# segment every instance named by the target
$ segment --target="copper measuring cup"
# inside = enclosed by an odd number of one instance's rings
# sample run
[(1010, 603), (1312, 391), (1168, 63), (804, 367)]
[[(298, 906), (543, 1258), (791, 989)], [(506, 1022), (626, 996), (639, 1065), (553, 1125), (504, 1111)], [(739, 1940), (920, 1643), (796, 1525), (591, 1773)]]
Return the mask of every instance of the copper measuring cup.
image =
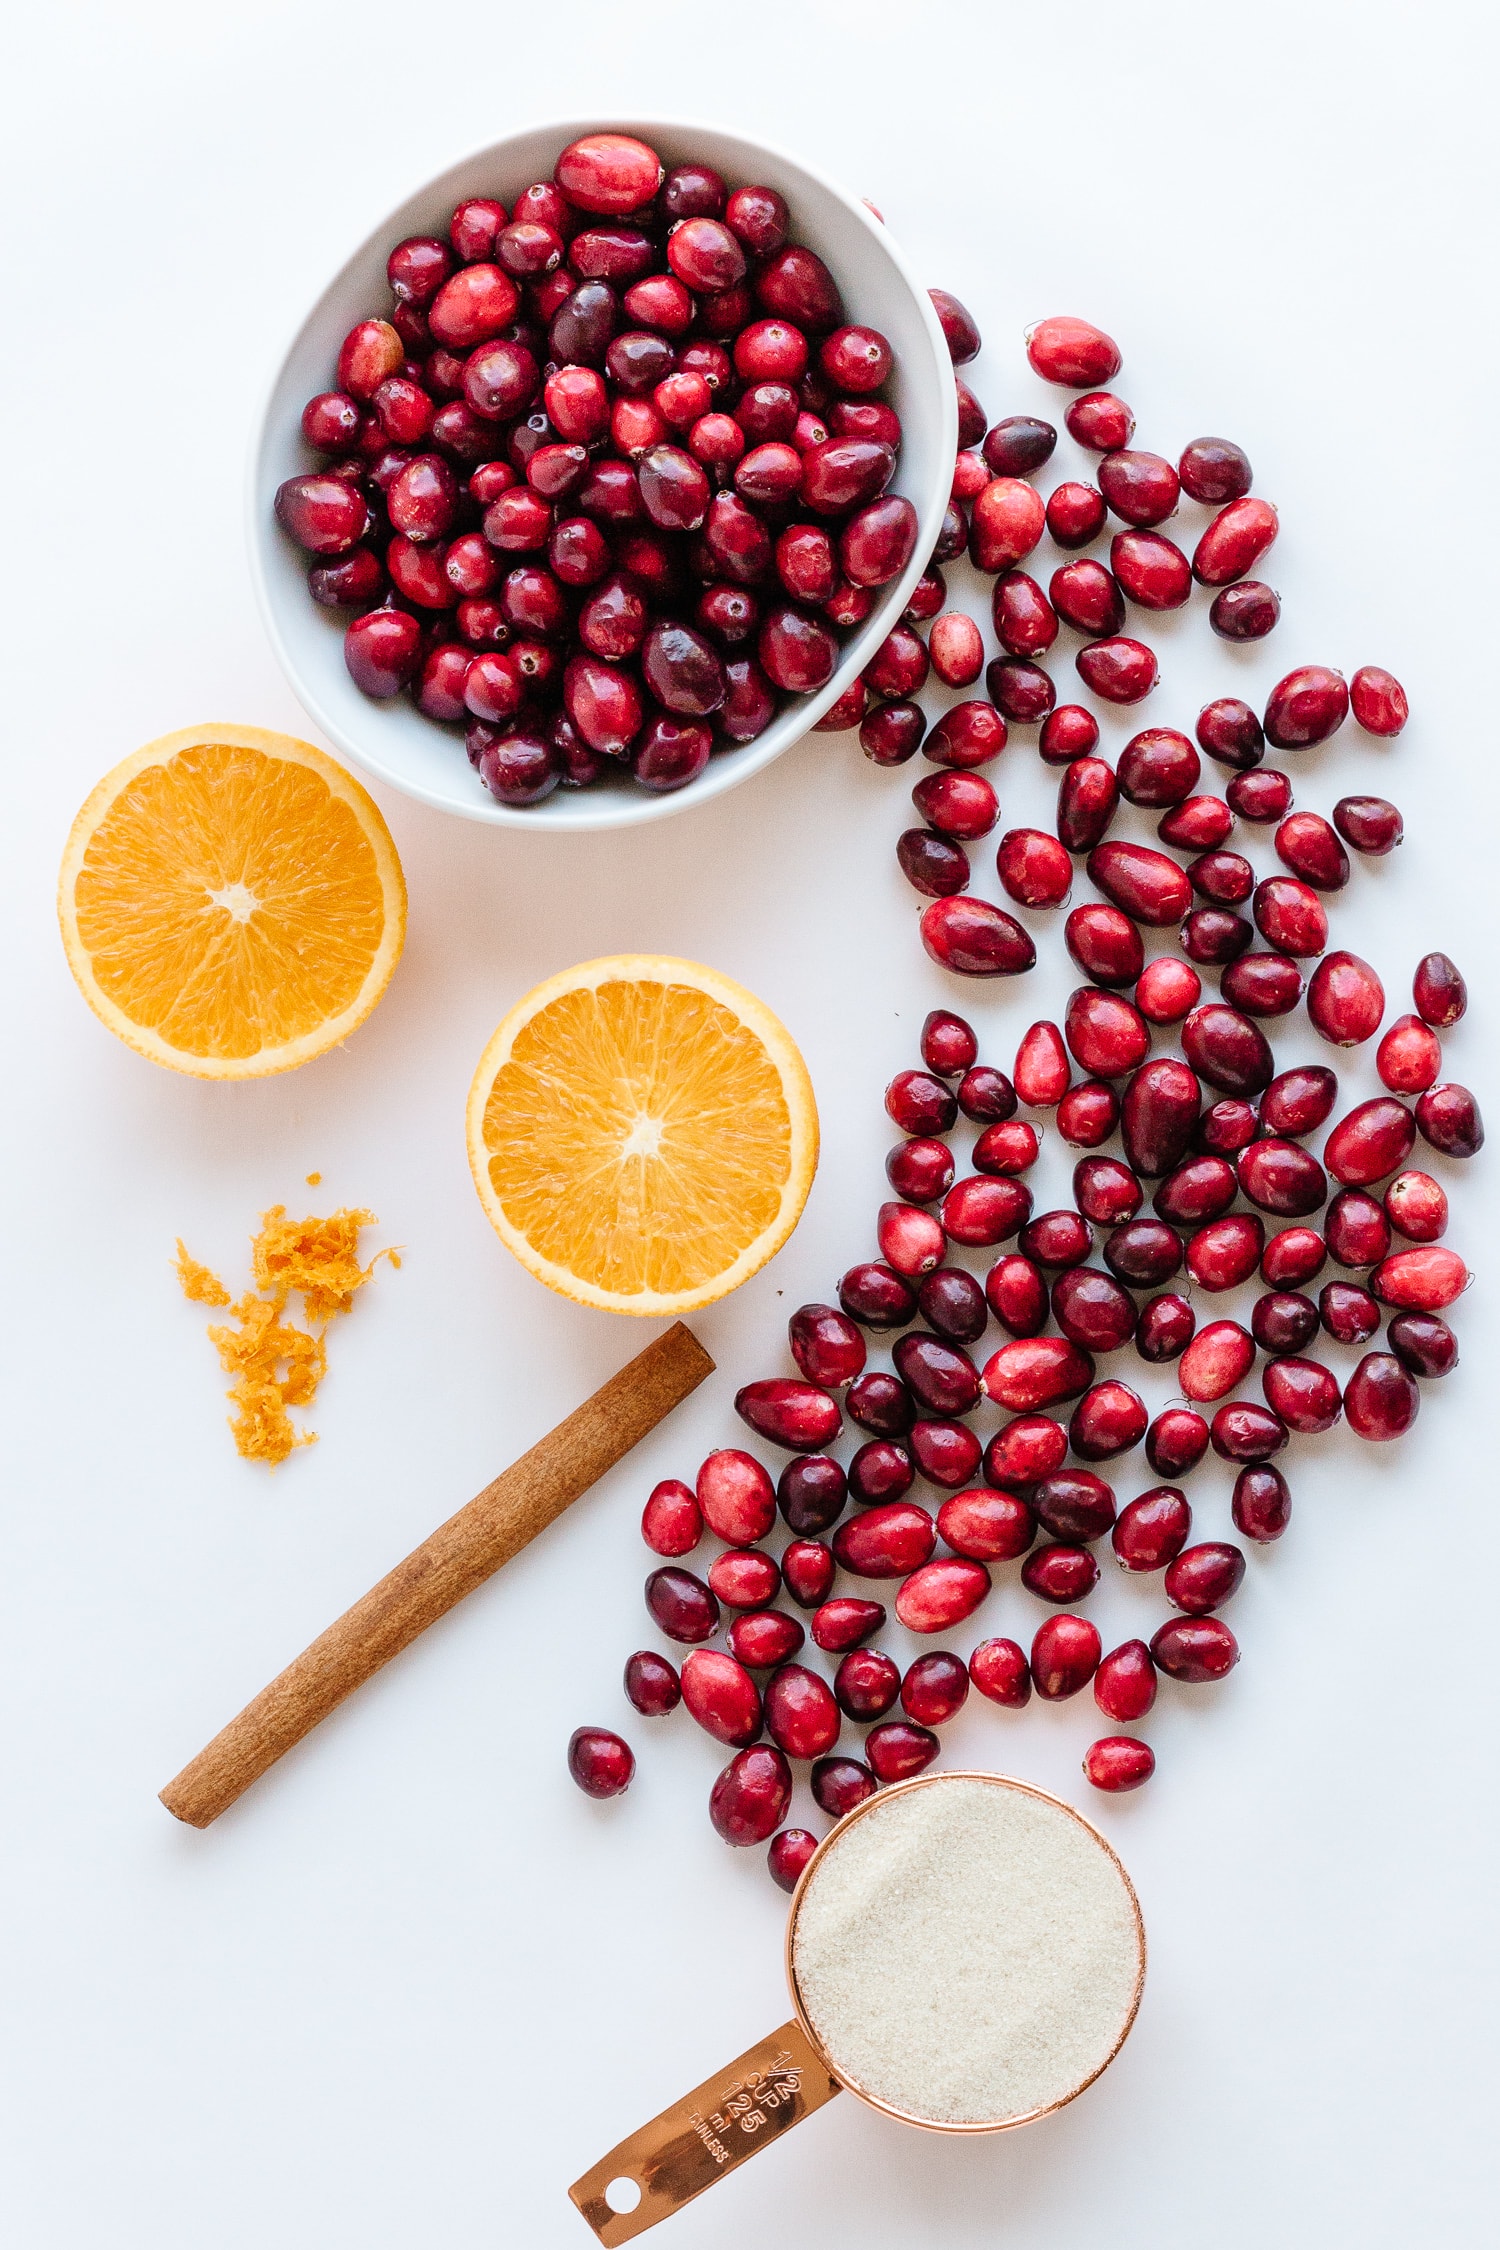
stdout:
[[(841, 1820), (820, 1843), (798, 1882), (789, 1910), (784, 1960), (795, 2016), (609, 2151), (569, 2189), (571, 2199), (607, 2250), (613, 2250), (667, 2217), (845, 2089), (889, 2117), (928, 2131), (964, 2134), (1000, 2131), (1035, 2121), (1069, 2103), (1099, 2076), (1120, 2050), (1138, 2012), (1145, 1972), (1145, 1932), (1131, 1879), (1107, 1839), (1070, 1804), (1030, 1784), (991, 1773), (954, 1772), (920, 1776), (878, 1792)], [(1120, 1880), (1133, 1922), (1138, 1966), (1123, 2022), (1109, 2050), (1075, 2084), (1043, 2106), (994, 2120), (949, 2122), (913, 2115), (867, 2089), (827, 2051), (814, 2027), (797, 1980), (795, 1952), (799, 1912), (830, 1850), (857, 1822), (910, 1792), (976, 1782), (1019, 1793), (1064, 1812), (1104, 1853)]]

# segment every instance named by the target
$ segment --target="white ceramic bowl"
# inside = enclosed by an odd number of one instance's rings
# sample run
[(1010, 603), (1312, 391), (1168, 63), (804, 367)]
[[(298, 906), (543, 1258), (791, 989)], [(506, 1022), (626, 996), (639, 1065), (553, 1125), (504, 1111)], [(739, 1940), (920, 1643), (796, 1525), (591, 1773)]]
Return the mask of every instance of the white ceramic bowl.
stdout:
[[(856, 199), (797, 161), (751, 140), (695, 124), (639, 118), (594, 118), (548, 124), (505, 138), (461, 161), (408, 199), (375, 228), (327, 287), (294, 338), (271, 385), (253, 442), (249, 479), (250, 552), (253, 580), (271, 641), (303, 707), (325, 735), (368, 773), (444, 811), (499, 825), (585, 829), (624, 826), (657, 819), (722, 792), (769, 764), (803, 735), (851, 681), (895, 623), (935, 543), (950, 492), (958, 423), (952, 366), (930, 299), (882, 224)], [(533, 808), (508, 808), (490, 798), (467, 763), (460, 732), (436, 725), (404, 698), (376, 702), (357, 690), (342, 660), (343, 613), (321, 609), (307, 594), (305, 559), (280, 532), (273, 518), (273, 495), (284, 478), (316, 464), (299, 431), (305, 400), (331, 385), (339, 345), (353, 323), (387, 308), (386, 260), (391, 248), (406, 235), (444, 233), (453, 206), (466, 197), (490, 193), (507, 202), (532, 181), (550, 179), (559, 151), (580, 134), (605, 128), (627, 130), (655, 146), (668, 166), (696, 157), (713, 165), (733, 184), (767, 183), (786, 197), (793, 237), (816, 249), (834, 272), (850, 317), (885, 333), (896, 356), (890, 396), (903, 422), (903, 443), (891, 489), (911, 499), (920, 518), (917, 542), (906, 572), (883, 591), (865, 625), (846, 642), (834, 676), (819, 693), (794, 700), (751, 744), (717, 752), (702, 775), (682, 790), (658, 795), (610, 778), (588, 791), (560, 790)]]

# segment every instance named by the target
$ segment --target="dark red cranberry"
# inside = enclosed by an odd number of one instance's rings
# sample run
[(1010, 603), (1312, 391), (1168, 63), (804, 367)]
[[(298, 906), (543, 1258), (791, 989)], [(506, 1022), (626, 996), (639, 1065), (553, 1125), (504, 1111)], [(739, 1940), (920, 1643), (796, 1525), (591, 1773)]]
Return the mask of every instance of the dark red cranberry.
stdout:
[(1201, 748), (1218, 762), (1239, 771), (1245, 771), (1258, 766), (1264, 755), (1264, 736), (1260, 720), (1251, 707), (1237, 699), (1225, 697), (1211, 702), (1200, 710), (1196, 728), (1197, 738)]
[(866, 1327), (882, 1329), (904, 1326), (916, 1315), (916, 1294), (901, 1276), (886, 1265), (872, 1262), (854, 1266), (844, 1276), (839, 1287), (840, 1302), (845, 1312)]
[(740, 1750), (715, 1780), (710, 1796), (710, 1817), (717, 1832), (727, 1844), (744, 1847), (764, 1842), (780, 1827), (790, 1801), (792, 1782), (790, 1767), (781, 1750), (764, 1744)]
[(1271, 587), (1257, 580), (1246, 579), (1224, 587), (1216, 595), (1209, 609), (1209, 623), (1217, 635), (1234, 643), (1250, 643), (1264, 638), (1275, 628), (1280, 616), (1280, 597)]
[(1060, 705), (1051, 710), (1043, 721), (1038, 740), (1038, 752), (1045, 764), (1065, 765), (1092, 752), (1099, 742), (1099, 727), (1092, 715), (1078, 705)]
[(1238, 1645), (1229, 1627), (1215, 1617), (1176, 1619), (1160, 1627), (1152, 1639), (1149, 1650), (1159, 1670), (1184, 1683), (1201, 1684), (1223, 1679), (1239, 1660)]
[(1156, 1474), (1167, 1477), (1184, 1475), (1201, 1460), (1210, 1442), (1209, 1426), (1202, 1416), (1190, 1408), (1168, 1408), (1154, 1420), (1147, 1434), (1145, 1449), (1150, 1466)]
[(1365, 731), (1380, 737), (1393, 737), (1403, 730), (1409, 715), (1408, 701), (1404, 689), (1390, 672), (1378, 666), (1363, 666), (1355, 674), (1350, 684), (1350, 701), (1356, 721)]
[(982, 1286), (974, 1276), (959, 1268), (940, 1268), (926, 1275), (919, 1288), (918, 1303), (920, 1314), (938, 1334), (948, 1341), (968, 1345), (983, 1335), (988, 1319), (988, 1310)]
[(1074, 909), (1068, 916), (1063, 933), (1068, 950), (1080, 968), (1098, 984), (1115, 987), (1136, 983), (1144, 967), (1144, 946), (1138, 927), (1116, 906), (1091, 903)]
[(967, 1698), (970, 1682), (965, 1663), (947, 1652), (931, 1652), (916, 1659), (908, 1669), (901, 1685), (901, 1703), (909, 1718), (921, 1726), (934, 1727), (945, 1723), (955, 1715)]
[(1174, 1606), (1194, 1617), (1205, 1616), (1222, 1606), (1238, 1588), (1245, 1575), (1245, 1557), (1240, 1549), (1226, 1542), (1204, 1542), (1182, 1551), (1166, 1570), (1163, 1589)]
[(408, 684), (416, 672), (422, 645), (422, 627), (415, 617), (399, 610), (379, 609), (354, 620), (346, 629), (343, 646), (346, 665), (357, 686), (367, 695), (378, 698), (392, 697)]
[(1271, 692), (1263, 719), (1267, 739), (1282, 749), (1303, 749), (1329, 738), (1342, 724), (1349, 710), (1349, 691), (1341, 674), (1327, 667), (1313, 665), (1301, 667), (1284, 677)]
[(1232, 1519), (1237, 1530), (1257, 1543), (1268, 1544), (1280, 1538), (1287, 1528), (1291, 1510), (1290, 1492), (1285, 1479), (1278, 1470), (1267, 1463), (1242, 1467), (1236, 1480), (1231, 1506)]
[(568, 1770), (578, 1787), (592, 1797), (602, 1799), (621, 1794), (629, 1785), (635, 1769), (634, 1756), (625, 1740), (610, 1729), (580, 1726), (571, 1736), (568, 1747)]
[(1086, 686), (1106, 701), (1127, 706), (1143, 699), (1155, 687), (1159, 672), (1156, 657), (1146, 645), (1131, 637), (1119, 636), (1094, 642), (1077, 652), (1074, 664)]
[(1423, 1022), (1437, 1029), (1448, 1029), (1462, 1019), (1467, 1007), (1467, 988), (1463, 976), (1448, 956), (1440, 952), (1432, 952), (1419, 961), (1413, 980), (1414, 1005)]
[(635, 1653), (627, 1661), (624, 1671), (624, 1685), (627, 1696), (637, 1711), (646, 1716), (662, 1716), (674, 1709), (681, 1700), (681, 1687), (676, 1667), (655, 1651), (643, 1650)]
[(1135, 418), (1127, 403), (1107, 391), (1093, 391), (1075, 400), (1066, 410), (1065, 421), (1070, 435), (1089, 450), (1106, 453), (1128, 446), (1135, 429)]
[(1037, 725), (1045, 721), (1055, 706), (1056, 692), (1052, 678), (1042, 667), (1021, 659), (993, 660), (986, 668), (986, 689), (992, 703), (1008, 722), (1018, 725)]
[(1128, 1571), (1139, 1573), (1155, 1571), (1173, 1562), (1184, 1548), (1191, 1528), (1191, 1509), (1180, 1489), (1164, 1484), (1148, 1491), (1122, 1509), (1111, 1533), (1111, 1543), (1118, 1561)]
[(1454, 1082), (1435, 1086), (1421, 1095), (1416, 1106), (1416, 1124), (1426, 1142), (1438, 1152), (1455, 1158), (1466, 1159), (1474, 1155), (1484, 1143), (1484, 1127), (1476, 1100), (1469, 1090)]
[(834, 1580), (835, 1564), (831, 1550), (819, 1540), (798, 1539), (790, 1543), (782, 1553), (781, 1566), (786, 1589), (799, 1606), (809, 1610), (818, 1608), (827, 1598)]
[[(1093, 851), (1105, 836), (1114, 817), (1119, 799), (1119, 786), (1113, 769), (1102, 759), (1082, 755), (1066, 766), (1058, 789), (1057, 835), (1068, 851), (1076, 854)], [(1100, 980), (1114, 982), (1133, 981), (1140, 968), (1138, 963), (1129, 980), (1123, 977)]]
[(1139, 1356), (1149, 1364), (1167, 1364), (1181, 1356), (1194, 1334), (1197, 1320), (1192, 1307), (1179, 1293), (1164, 1293), (1151, 1297), (1141, 1309), (1135, 1339), (1135, 1347)]
[(1410, 1312), (1400, 1314), (1390, 1322), (1387, 1332), (1387, 1343), (1405, 1368), (1418, 1378), (1433, 1379), (1447, 1375), (1459, 1361), (1457, 1337), (1445, 1321), (1433, 1314)]
[(1026, 1590), (1041, 1599), (1063, 1605), (1085, 1600), (1098, 1580), (1100, 1566), (1086, 1548), (1072, 1544), (1057, 1543), (1046, 1545), (1033, 1551), (1022, 1567), (1021, 1578)]
[(1102, 1654), (1102, 1644), (1096, 1628), (1086, 1620), (1069, 1614), (1047, 1619), (1034, 1635), (1030, 1656), (1030, 1671), (1038, 1693), (1048, 1700), (1062, 1700), (1080, 1691), (1093, 1678)]
[(842, 1418), (837, 1402), (817, 1386), (788, 1379), (775, 1378), (743, 1386), (735, 1397), (735, 1410), (759, 1436), (790, 1451), (820, 1452), (838, 1432)]
[(1120, 586), (1113, 574), (1097, 561), (1087, 560), (1066, 564), (1053, 573), (1049, 585), (1050, 605), (1071, 627), (1094, 638), (1120, 632), (1125, 616), (1124, 601)]
[(1234, 1158), (1257, 1137), (1258, 1121), (1255, 1109), (1247, 1101), (1226, 1099), (1215, 1103), (1200, 1116), (1194, 1138), (1196, 1147), (1205, 1154)]
[(1066, 482), (1054, 489), (1046, 504), (1046, 524), (1054, 543), (1068, 551), (1087, 545), (1103, 529), (1107, 515), (1106, 504), (1102, 495), (1094, 486), (1079, 482)]
[(1151, 453), (1123, 449), (1109, 453), (1099, 464), (1098, 481), (1105, 498), (1115, 513), (1134, 526), (1152, 527), (1164, 521), (1176, 511), (1180, 488), (1178, 473), (1170, 463)]
[(878, 766), (896, 766), (908, 762), (921, 745), (926, 729), (925, 715), (915, 702), (899, 701), (881, 706), (869, 713), (860, 726), (860, 743), (865, 755)]
[(1030, 1671), (1025, 1652), (1012, 1639), (992, 1638), (979, 1643), (969, 1659), (969, 1672), (972, 1685), (990, 1700), (1011, 1709), (1023, 1708), (1030, 1698), (1032, 1686)]
[[(1120, 842), (1105, 842), (1090, 853), (1086, 867), (1091, 880), (1131, 919), (1150, 927), (1166, 927), (1178, 922), (1190, 910), (1192, 895), (1186, 872), (1164, 854), (1149, 847)], [(1070, 775), (1078, 770), (1076, 765), (1068, 770)]]
[[(1214, 1449), (1221, 1457), (1237, 1463), (1255, 1463), (1265, 1460), (1284, 1448), (1288, 1441), (1288, 1425), (1278, 1413), (1253, 1401), (1233, 1401), (1218, 1408), (1211, 1426), (1211, 1439)], [(1334, 1385), (1335, 1401), (1338, 1388)]]
[(1359, 1363), (1344, 1390), (1345, 1418), (1356, 1435), (1369, 1441), (1388, 1442), (1403, 1435), (1417, 1417), (1421, 1398), (1411, 1373), (1393, 1353), (1368, 1353)]
[(1139, 530), (1116, 535), (1111, 544), (1111, 567), (1126, 597), (1139, 606), (1152, 611), (1167, 611), (1185, 605), (1193, 589), (1189, 561), (1175, 543), (1160, 533)]
[(997, 1320), (1014, 1337), (1023, 1338), (1037, 1335), (1045, 1324), (1048, 1310), (1048, 1288), (1042, 1273), (1031, 1260), (1018, 1253), (999, 1258), (989, 1272), (985, 1283), (987, 1301)]
[(1034, 965), (1036, 948), (1028, 933), (1011, 916), (983, 901), (966, 897), (935, 900), (923, 913), (920, 928), (925, 951), (941, 966), (965, 976), (1017, 975)]
[(1183, 488), (1194, 500), (1216, 506), (1242, 498), (1251, 488), (1252, 472), (1249, 460), (1243, 449), (1232, 441), (1206, 436), (1193, 441), (1183, 450), (1178, 467)]
[(1112, 1487), (1090, 1471), (1060, 1470), (1040, 1479), (1030, 1490), (1027, 1506), (1055, 1540), (1084, 1545), (1100, 1538), (1115, 1524), (1116, 1510)]
[(1363, 1343), (1379, 1329), (1380, 1311), (1377, 1302), (1367, 1290), (1350, 1283), (1330, 1282), (1319, 1293), (1319, 1311), (1321, 1326), (1336, 1342), (1352, 1345)]

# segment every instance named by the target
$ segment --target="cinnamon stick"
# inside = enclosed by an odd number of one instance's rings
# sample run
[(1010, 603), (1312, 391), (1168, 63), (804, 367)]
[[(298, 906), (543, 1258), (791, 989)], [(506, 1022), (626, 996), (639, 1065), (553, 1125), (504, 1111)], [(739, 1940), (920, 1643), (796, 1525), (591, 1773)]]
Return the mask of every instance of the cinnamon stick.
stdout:
[(438, 1529), (316, 1640), (211, 1741), (159, 1794), (166, 1808), (187, 1824), (205, 1828), (346, 1697), (523, 1548), (644, 1437), (710, 1373), (715, 1365), (688, 1328), (679, 1322), (643, 1350), (576, 1410)]

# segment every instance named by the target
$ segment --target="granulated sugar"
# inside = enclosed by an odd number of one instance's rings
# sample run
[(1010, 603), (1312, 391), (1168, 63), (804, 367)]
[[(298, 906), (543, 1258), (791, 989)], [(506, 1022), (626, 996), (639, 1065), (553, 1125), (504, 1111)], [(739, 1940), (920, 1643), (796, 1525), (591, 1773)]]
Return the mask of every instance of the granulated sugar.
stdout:
[(1130, 2024), (1141, 1975), (1142, 1947), (1132, 1896), (1120, 1868), (1085, 1825), (1064, 1808), (1001, 1782), (954, 1776), (873, 1802), (827, 1850), (801, 1898), (793, 1940), (793, 1974), (807, 2017), (830, 2059), (858, 2088), (914, 2117), (937, 2123), (1003, 2123), (1067, 2099), (1107, 2062)]

